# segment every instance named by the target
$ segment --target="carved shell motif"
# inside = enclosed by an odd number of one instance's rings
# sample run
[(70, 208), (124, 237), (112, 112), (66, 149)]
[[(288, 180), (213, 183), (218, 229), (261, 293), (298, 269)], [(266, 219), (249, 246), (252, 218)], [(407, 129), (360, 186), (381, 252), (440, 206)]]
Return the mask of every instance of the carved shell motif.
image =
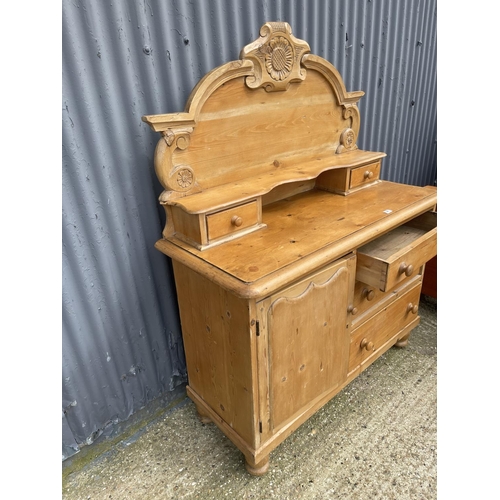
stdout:
[(243, 48), (240, 54), (242, 60), (248, 59), (252, 61), (254, 65), (253, 75), (246, 78), (247, 87), (254, 89), (264, 87), (266, 91), (285, 91), (292, 82), (299, 82), (305, 79), (306, 71), (301, 64), (302, 56), (310, 52), (310, 47), (305, 41), (295, 38), (288, 23), (282, 22), (270, 22), (263, 25), (260, 32), (260, 38)]
[(293, 50), (289, 42), (286, 38), (280, 36), (272, 39), (269, 43), (269, 49), (270, 49), (265, 58), (266, 69), (269, 75), (275, 80), (281, 81), (287, 78), (290, 74), (293, 63)]

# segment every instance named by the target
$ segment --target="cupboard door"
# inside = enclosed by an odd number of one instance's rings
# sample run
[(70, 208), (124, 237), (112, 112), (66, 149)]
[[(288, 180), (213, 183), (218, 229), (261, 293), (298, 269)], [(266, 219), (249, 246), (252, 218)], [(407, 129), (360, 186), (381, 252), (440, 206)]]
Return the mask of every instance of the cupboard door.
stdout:
[(269, 420), (269, 431), (273, 433), (291, 418), (297, 416), (320, 396), (343, 382), (347, 375), (349, 351), (349, 326), (347, 318), (347, 312), (354, 284), (355, 255), (338, 261), (317, 273), (264, 301), (264, 307), (259, 308), (263, 313), (263, 320), (266, 324), (268, 346)]

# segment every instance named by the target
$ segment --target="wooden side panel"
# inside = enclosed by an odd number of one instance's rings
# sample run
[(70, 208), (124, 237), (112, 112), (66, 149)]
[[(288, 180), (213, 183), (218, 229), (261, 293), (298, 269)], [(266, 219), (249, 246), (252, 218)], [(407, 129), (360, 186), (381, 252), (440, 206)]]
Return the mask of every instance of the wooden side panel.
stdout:
[(172, 219), (173, 225), (178, 236), (189, 242), (195, 242), (199, 244), (206, 244), (207, 240), (206, 235), (206, 231), (204, 225), (204, 216), (196, 214), (188, 214), (183, 209), (176, 207), (171, 207), (170, 212)]
[(255, 430), (257, 426), (253, 402), (252, 360), (255, 356), (255, 349), (251, 346), (255, 341), (250, 322), (249, 304), (247, 300), (237, 298), (212, 282), (174, 260), (173, 265), (177, 290), (183, 337), (190, 388), (214, 410), (250, 447), (255, 447)]
[(243, 77), (230, 80), (216, 90), (204, 104), (195, 128), (190, 137), (189, 147), (184, 150), (176, 149), (172, 163), (190, 165), (196, 173), (197, 182), (204, 189), (257, 175), (264, 170), (269, 171), (286, 167), (289, 157), (307, 157), (311, 160), (315, 152), (329, 150), (334, 155), (342, 130), (351, 125), (351, 118), (342, 118), (342, 108), (337, 104), (335, 95), (328, 81), (319, 72), (310, 69), (304, 82), (291, 84), (288, 90), (281, 92), (267, 92), (262, 88), (252, 90), (246, 86)]
[(351, 169), (347, 168), (342, 168), (338, 169), (332, 170), (323, 173), (318, 176), (316, 180), (316, 187), (319, 189), (331, 192), (339, 192), (344, 193), (348, 191), (349, 187), (350, 179), (350, 175)]
[(388, 265), (386, 261), (375, 258), (368, 254), (360, 253), (361, 248), (358, 252), (356, 279), (375, 287), (382, 291), (386, 291), (386, 284)]
[[(342, 260), (320, 275), (294, 286), (275, 297), (267, 310), (267, 333), (269, 341), (269, 399), (271, 419), (270, 427), (273, 432), (298, 412), (304, 411), (310, 403), (322, 394), (334, 388), (343, 382), (347, 374), (347, 367), (349, 343), (349, 331), (347, 323), (347, 312), (351, 275), (347, 260)], [(349, 261), (354, 265), (354, 257)]]

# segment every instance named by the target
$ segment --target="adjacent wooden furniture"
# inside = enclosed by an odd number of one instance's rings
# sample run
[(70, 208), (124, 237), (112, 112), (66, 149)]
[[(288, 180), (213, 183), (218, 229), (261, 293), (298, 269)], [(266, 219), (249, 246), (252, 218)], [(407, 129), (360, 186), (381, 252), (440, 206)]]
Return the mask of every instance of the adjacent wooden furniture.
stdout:
[(189, 380), (188, 393), (203, 421), (213, 421), (244, 454), (249, 473), (263, 475), (269, 467), (269, 454), (273, 449), (392, 345), (405, 346), (411, 330), (419, 323), (418, 308), (425, 263), (436, 255), (436, 188), (398, 184), (379, 179), (384, 152), (361, 151), (356, 144), (361, 120), (357, 104), (364, 92), (347, 92), (339, 72), (326, 60), (311, 53), (307, 42), (295, 38), (288, 23), (269, 22), (262, 26), (259, 39), (243, 48), (238, 61), (232, 61), (209, 72), (192, 91), (184, 112), (142, 117), (160, 136), (154, 159), (156, 173), (165, 190), (159, 198), (166, 211), (166, 226), (156, 247), (173, 261)]
[(427, 263), (425, 268), (426, 270), (423, 280), (422, 289), (421, 293), (434, 298), (437, 299), (437, 255)]

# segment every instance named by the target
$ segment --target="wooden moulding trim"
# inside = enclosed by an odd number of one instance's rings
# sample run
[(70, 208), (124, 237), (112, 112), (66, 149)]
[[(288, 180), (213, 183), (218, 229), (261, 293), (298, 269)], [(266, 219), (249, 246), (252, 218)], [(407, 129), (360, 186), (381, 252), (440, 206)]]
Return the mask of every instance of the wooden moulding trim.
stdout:
[(302, 57), (302, 63), (306, 68), (315, 70), (323, 74), (330, 83), (335, 93), (340, 105), (353, 104), (357, 103), (359, 100), (365, 93), (364, 91), (354, 91), (348, 92), (344, 84), (342, 77), (337, 69), (327, 60), (319, 56), (312, 54), (307, 54)]
[(240, 180), (234, 183), (220, 185), (207, 190), (182, 197), (169, 200), (163, 200), (161, 204), (170, 204), (180, 207), (190, 214), (197, 214), (215, 210), (226, 207), (229, 203), (233, 205), (268, 193), (273, 189), (281, 185), (293, 182), (305, 181), (317, 178), (321, 173), (335, 169), (360, 167), (385, 157), (387, 153), (357, 150), (340, 155), (327, 157), (320, 161), (313, 160), (306, 163), (299, 163), (279, 171), (263, 172), (258, 176)]
[(432, 208), (436, 202), (436, 192), (421, 200), (376, 222), (322, 248), (299, 261), (279, 269), (270, 274), (250, 283), (244, 282), (168, 240), (162, 239), (156, 242), (155, 246), (159, 251), (176, 260), (216, 283), (223, 288), (242, 298), (259, 300), (277, 291), (293, 281), (343, 256), (383, 234)]
[(142, 117), (142, 121), (148, 123), (153, 130), (157, 132), (165, 131), (170, 128), (182, 126), (189, 126), (194, 127), (197, 121), (200, 110), (204, 103), (216, 89), (228, 81), (239, 77), (252, 75), (254, 71), (254, 66), (252, 61), (248, 60), (232, 61), (216, 68), (205, 75), (192, 90), (185, 107), (185, 111), (181, 113), (146, 115)]

